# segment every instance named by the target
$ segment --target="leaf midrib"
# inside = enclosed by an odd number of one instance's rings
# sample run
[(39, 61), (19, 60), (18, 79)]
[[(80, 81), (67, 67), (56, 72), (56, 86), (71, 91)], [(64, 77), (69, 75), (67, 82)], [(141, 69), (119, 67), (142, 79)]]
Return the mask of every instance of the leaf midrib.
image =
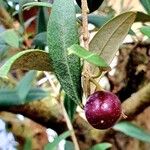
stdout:
[(133, 15), (135, 14), (132, 14), (128, 16), (122, 23), (118, 25), (115, 31), (113, 32), (112, 33), (108, 40), (107, 41), (104, 45), (102, 49), (99, 54), (100, 55), (101, 55), (108, 43), (112, 37), (117, 31), (117, 30), (125, 21), (126, 23), (126, 19), (127, 20)]

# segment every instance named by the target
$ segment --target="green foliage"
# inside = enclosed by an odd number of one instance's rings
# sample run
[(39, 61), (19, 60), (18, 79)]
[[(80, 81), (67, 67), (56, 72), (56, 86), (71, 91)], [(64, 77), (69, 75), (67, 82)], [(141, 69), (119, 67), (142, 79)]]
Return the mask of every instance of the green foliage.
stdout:
[(42, 7), (40, 6), (45, 7), (51, 8), (52, 6), (53, 5), (47, 2), (29, 2), (22, 5), (24, 6), (21, 6), (25, 9), (26, 9), (37, 6)]
[(71, 97), (68, 97), (66, 94), (64, 100), (64, 105), (68, 115), (71, 121), (73, 121), (75, 112), (76, 112), (77, 104), (73, 101), (69, 98)]
[(68, 48), (68, 53), (69, 55), (72, 54), (78, 55), (77, 56), (82, 58), (90, 63), (99, 67), (102, 69), (106, 70), (110, 67), (109, 66), (105, 61), (105, 60), (98, 55), (89, 51), (77, 44), (76, 44), (72, 45), (72, 46)]
[(82, 92), (81, 85), (81, 74), (80, 59), (76, 56), (75, 55), (69, 56), (67, 50), (67, 48), (74, 44), (76, 44), (79, 42), (78, 39), (77, 29), (76, 22), (75, 9), (74, 2), (69, 0), (55, 0), (53, 4), (52, 12), (51, 13), (48, 24), (47, 34), (50, 58), (52, 59), (53, 66), (57, 77), (60, 82), (61, 85), (68, 96), (75, 102), (79, 104), (81, 100), (81, 90)]
[(62, 140), (70, 136), (71, 132), (72, 131), (67, 131), (65, 132), (57, 137), (56, 137), (52, 143), (48, 143), (45, 147), (44, 150), (56, 150), (58, 145), (60, 142)]
[(15, 30), (11, 29), (9, 29), (1, 33), (0, 34), (0, 40), (1, 40), (6, 44), (12, 47), (18, 48), (19, 46), (19, 37), (17, 33), (16, 34)]
[(150, 15), (146, 14), (142, 12), (137, 12), (137, 13), (136, 17), (135, 22), (150, 22)]
[(36, 71), (29, 71), (22, 79), (18, 84), (16, 88), (16, 91), (20, 99), (21, 100), (25, 100), (26, 97), (28, 93), (31, 88), (33, 79), (34, 79), (36, 75)]
[(29, 102), (36, 100), (40, 100), (40, 99), (45, 97), (49, 94), (43, 90), (39, 88), (32, 88), (31, 90), (32, 85), (32, 81), (35, 79), (36, 71), (29, 71), (21, 80), (18, 84), (15, 89), (10, 89), (8, 88), (4, 89), (0, 89), (0, 106), (6, 106), (21, 105), (26, 103)]
[(122, 43), (128, 32), (135, 19), (136, 15), (136, 13), (132, 12), (126, 12), (114, 18), (108, 22), (101, 28), (100, 29), (91, 41), (90, 44), (90, 51), (98, 54), (109, 64), (112, 60), (116, 54), (116, 51), (117, 53), (119, 47)]
[(27, 138), (24, 145), (23, 150), (32, 150), (32, 140), (29, 138)]
[(141, 3), (147, 12), (149, 15), (150, 13), (150, 1), (148, 0), (140, 0)]
[(73, 143), (69, 141), (65, 141), (65, 146), (64, 150), (75, 150), (74, 145)]
[(112, 145), (109, 143), (99, 143), (101, 144), (97, 144), (93, 146), (90, 150), (106, 150), (110, 148), (111, 148)]
[(11, 57), (0, 69), (0, 77), (6, 77), (8, 73), (11, 69), (24, 69), (35, 70), (48, 71), (52, 71), (51, 61), (48, 56), (48, 53), (47, 53), (43, 51), (32, 49), (31, 50), (27, 50), (20, 52), (17, 54)]
[(117, 124), (113, 127), (113, 129), (124, 133), (125, 134), (129, 136), (140, 140), (146, 142), (150, 142), (150, 133), (145, 132), (142, 128), (140, 128), (137, 126), (129, 122), (125, 121), (123, 122), (121, 122)]
[(88, 22), (94, 25), (98, 28), (99, 28), (103, 25), (113, 17), (112, 15), (103, 16), (90, 14), (89, 16), (88, 14)]
[(140, 28), (140, 30), (142, 33), (150, 38), (150, 26), (144, 26)]

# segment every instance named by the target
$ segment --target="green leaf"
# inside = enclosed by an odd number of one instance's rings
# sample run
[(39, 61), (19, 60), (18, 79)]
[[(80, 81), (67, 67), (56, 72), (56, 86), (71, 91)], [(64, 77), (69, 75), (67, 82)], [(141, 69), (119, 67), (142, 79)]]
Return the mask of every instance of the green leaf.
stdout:
[(33, 42), (32, 44), (35, 45), (36, 48), (45, 47), (47, 44), (47, 33), (46, 32), (42, 32), (38, 34), (34, 37)]
[(67, 141), (65, 141), (65, 146), (64, 150), (75, 150), (73, 142)]
[(7, 89), (1, 89), (0, 92), (0, 106), (6, 107), (4, 106), (10, 106), (19, 105), (23, 103), (20, 99), (19, 96), (18, 96), (16, 91), (15, 90)]
[(93, 146), (90, 150), (107, 150), (107, 149), (112, 147), (113, 146), (109, 143), (99, 143), (101, 144), (97, 144)]
[(9, 59), (0, 69), (0, 77), (6, 77), (9, 71), (13, 69), (26, 69), (33, 70), (48, 71), (52, 71), (51, 61), (48, 55), (48, 53), (44, 52), (44, 51), (32, 49), (33, 50), (27, 50), (20, 52)]
[(32, 150), (32, 140), (29, 138), (28, 137), (25, 141), (25, 143), (23, 147), (23, 150)]
[(142, 33), (150, 38), (150, 26), (144, 26), (140, 28), (140, 30)]
[(142, 12), (137, 12), (137, 13), (136, 17), (135, 22), (150, 22), (150, 15), (146, 14)]
[(48, 11), (46, 8), (40, 7), (42, 8), (39, 8), (37, 19), (37, 34), (43, 32), (47, 30), (47, 24), (49, 16)]
[(68, 56), (67, 48), (74, 44), (76, 44), (79, 42), (77, 29), (76, 22), (76, 18), (74, 1), (72, 0), (55, 0), (53, 4), (53, 6), (49, 20), (48, 25), (47, 34), (50, 58), (52, 59), (54, 69), (57, 77), (62, 87), (68, 96), (77, 103), (80, 103), (81, 99), (81, 90), (82, 92), (81, 85), (81, 71), (80, 60), (77, 56), (73, 55)]
[(40, 100), (45, 97), (48, 96), (48, 92), (47, 92), (40, 88), (32, 88), (28, 93), (25, 99), (24, 100), (20, 99), (19, 95), (18, 95), (16, 90), (12, 89), (0, 89), (0, 106), (7, 107), (7, 106), (11, 107), (9, 106), (23, 105), (23, 104), (37, 100)]
[(141, 3), (147, 12), (149, 15), (150, 13), (150, 1), (148, 0), (140, 0)]
[(105, 60), (98, 55), (89, 51), (88, 51), (84, 48), (77, 44), (76, 44), (72, 45), (72, 46), (68, 48), (68, 51), (69, 55), (72, 54), (74, 54), (78, 56), (79, 57), (84, 59), (90, 63), (99, 67), (106, 70), (107, 69), (110, 67), (108, 65), (105, 61)]
[(50, 93), (46, 91), (41, 88), (31, 88), (27, 95), (25, 99), (25, 102), (24, 103), (32, 102), (33, 101), (40, 100), (48, 96), (51, 96), (48, 94)]
[(0, 39), (2, 40), (7, 44), (12, 47), (18, 48), (19, 46), (19, 37), (17, 33), (16, 34), (15, 30), (11, 29), (9, 29), (5, 31), (0, 33)]
[(124, 39), (128, 33), (129, 30), (135, 19), (136, 15), (136, 13), (134, 12), (126, 12), (114, 18), (108, 22), (101, 28), (100, 29), (91, 41), (90, 44), (90, 49), (91, 51), (96, 53), (100, 55), (108, 64), (110, 64), (112, 60), (116, 54), (116, 53), (119, 48), (119, 47), (122, 43)]
[(61, 140), (65, 139), (70, 136), (71, 132), (72, 131), (69, 131), (65, 132), (57, 137), (55, 138), (53, 142), (48, 144), (45, 146), (44, 150), (56, 150), (58, 145), (59, 144)]
[(117, 124), (113, 127), (113, 129), (124, 133), (125, 134), (129, 136), (140, 140), (146, 142), (150, 142), (150, 133), (145, 132), (142, 128), (140, 128), (137, 126), (129, 122), (123, 121), (125, 122), (121, 122)]
[[(96, 27), (99, 28), (112, 18), (112, 15), (104, 16), (91, 14), (89, 15), (88, 16), (88, 22), (92, 24)], [(81, 17), (77, 17), (81, 20), (83, 18)]]
[(36, 71), (30, 71), (27, 73), (26, 74), (21, 80), (18, 84), (16, 88), (16, 91), (19, 97), (22, 101), (24, 101), (28, 93), (31, 88), (33, 79), (34, 79), (36, 75)]
[(71, 97), (69, 97), (66, 95), (65, 94), (64, 105), (66, 110), (69, 117), (71, 121), (73, 121), (75, 112), (76, 112), (77, 104), (73, 101), (69, 98)]
[(37, 6), (42, 7), (40, 6), (45, 7), (51, 8), (52, 6), (53, 5), (47, 2), (30, 2), (28, 3), (27, 3), (22, 6), (24, 9), (28, 9), (32, 7)]

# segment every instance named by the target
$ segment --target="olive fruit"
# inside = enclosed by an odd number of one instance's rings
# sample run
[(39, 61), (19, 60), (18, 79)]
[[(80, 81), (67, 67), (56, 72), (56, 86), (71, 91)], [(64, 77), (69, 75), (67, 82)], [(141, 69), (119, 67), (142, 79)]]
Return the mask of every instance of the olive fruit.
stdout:
[(94, 128), (99, 129), (107, 129), (111, 127), (117, 122), (121, 115), (122, 110), (121, 109), (121, 103), (117, 96), (114, 94), (110, 92), (106, 91), (98, 91), (89, 96), (89, 97), (85, 105), (84, 109), (87, 120)]
[[(98, 9), (104, 0), (87, 0), (89, 11), (92, 12)], [(76, 0), (77, 4), (81, 7), (81, 0)]]

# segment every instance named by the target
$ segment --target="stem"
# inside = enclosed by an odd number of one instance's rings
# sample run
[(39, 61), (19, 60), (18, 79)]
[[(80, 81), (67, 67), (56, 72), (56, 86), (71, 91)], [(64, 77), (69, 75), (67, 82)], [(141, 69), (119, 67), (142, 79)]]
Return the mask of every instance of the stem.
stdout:
[(77, 140), (77, 138), (76, 138), (74, 130), (71, 122), (64, 106), (64, 104), (62, 100), (61, 99), (61, 103), (60, 101), (62, 108), (63, 112), (65, 120), (66, 120), (66, 123), (69, 130), (73, 132), (71, 132), (71, 137), (75, 147), (75, 150), (80, 150)]
[(75, 147), (75, 150), (80, 150), (77, 140), (77, 138), (76, 138), (74, 130), (71, 122), (64, 106), (63, 100), (61, 100), (61, 96), (59, 92), (58, 92), (56, 87), (52, 80), (51, 81), (50, 75), (46, 72), (43, 73), (46, 75), (46, 76), (53, 89), (53, 90), (57, 96), (58, 101), (60, 104), (62, 108), (63, 114), (66, 121), (67, 126), (70, 131), (73, 131), (71, 133), (71, 137)]
[[(81, 0), (82, 14), (82, 22), (83, 30), (82, 28), (83, 32), (83, 37), (84, 49), (85, 47), (88, 51), (89, 47), (89, 38), (88, 23), (88, 14), (89, 10), (88, 7), (87, 0)], [(83, 87), (86, 98), (90, 93), (90, 85), (89, 78), (87, 76), (83, 76)], [(84, 61), (83, 74), (90, 74), (90, 72), (89, 63), (85, 62)]]
[(83, 37), (84, 47), (87, 49), (89, 49), (89, 39), (88, 24), (88, 14), (89, 10), (88, 7), (87, 0), (81, 0), (82, 4), (81, 6), (82, 8), (82, 18), (83, 32)]

